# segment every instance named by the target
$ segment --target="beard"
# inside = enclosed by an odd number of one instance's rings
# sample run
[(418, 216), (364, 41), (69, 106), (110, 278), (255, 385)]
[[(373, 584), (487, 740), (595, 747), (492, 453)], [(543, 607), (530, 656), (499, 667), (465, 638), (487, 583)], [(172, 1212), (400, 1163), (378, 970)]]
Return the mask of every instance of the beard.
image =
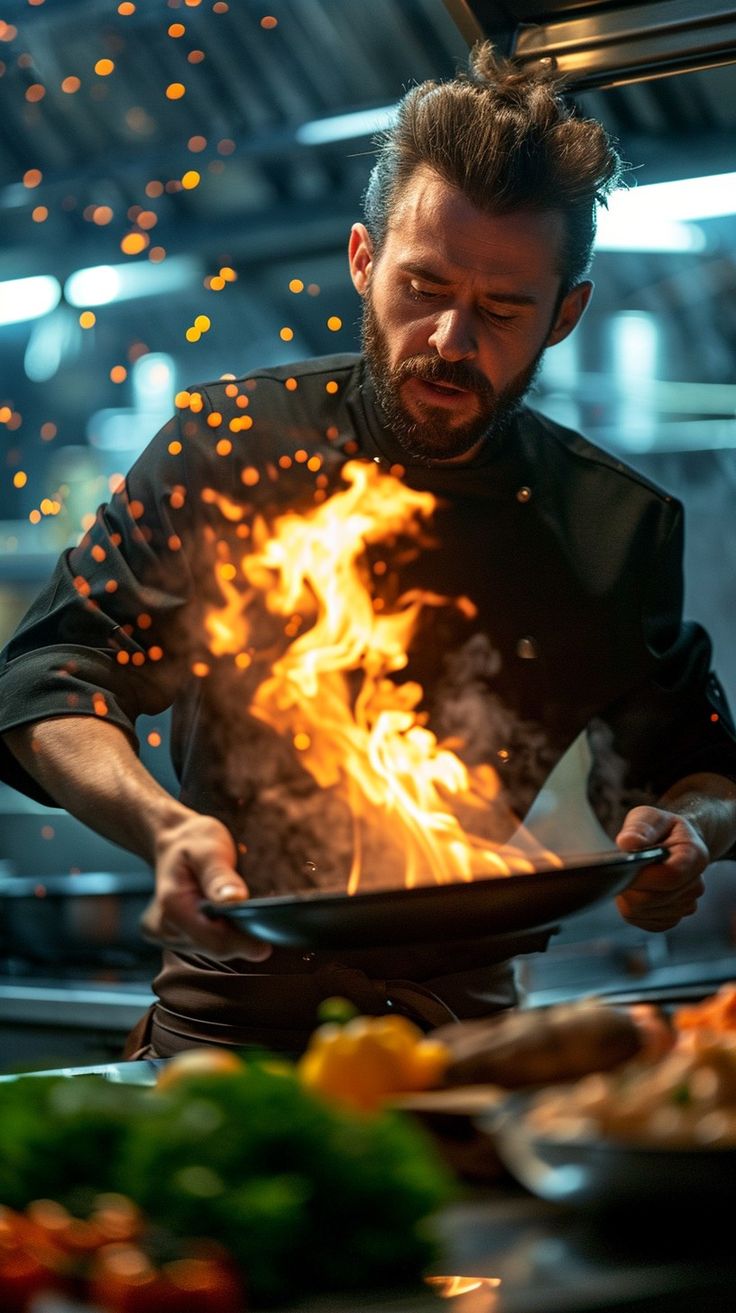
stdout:
[[(420, 355), (406, 358), (393, 369), (390, 364), (387, 338), (378, 320), (369, 286), (364, 297), (362, 325), (362, 347), (378, 400), (393, 435), (408, 457), (421, 463), (458, 458), (473, 450), (481, 441), (500, 438), (505, 432), (538, 374), (544, 351), (544, 346), (526, 367), (516, 375), (504, 389), (496, 391), (484, 376), (465, 361), (448, 361), (438, 356)], [(422, 417), (417, 419), (407, 408), (401, 398), (401, 387), (411, 378), (430, 383), (447, 384), (474, 394), (477, 400), (477, 413), (464, 423), (452, 423), (452, 414), (445, 405), (434, 407), (428, 403), (417, 403)]]

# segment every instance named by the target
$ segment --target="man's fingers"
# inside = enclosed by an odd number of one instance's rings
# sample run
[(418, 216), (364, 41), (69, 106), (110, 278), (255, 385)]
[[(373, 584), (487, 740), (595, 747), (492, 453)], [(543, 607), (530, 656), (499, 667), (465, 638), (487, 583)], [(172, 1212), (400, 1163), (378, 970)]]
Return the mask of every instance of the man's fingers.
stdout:
[(671, 828), (671, 818), (661, 811), (649, 807), (641, 806), (631, 810), (626, 817), (616, 840), (617, 845), (625, 851), (636, 851), (653, 846), (666, 837)]
[(247, 886), (237, 874), (221, 863), (214, 863), (190, 882), (179, 880), (159, 890), (157, 895), (144, 912), (140, 922), (141, 933), (148, 941), (176, 950), (202, 952), (219, 959), (242, 958), (256, 962), (266, 960), (272, 953), (271, 946), (250, 936), (226, 919), (207, 917), (200, 908), (203, 899), (226, 906), (241, 902), (247, 897)]

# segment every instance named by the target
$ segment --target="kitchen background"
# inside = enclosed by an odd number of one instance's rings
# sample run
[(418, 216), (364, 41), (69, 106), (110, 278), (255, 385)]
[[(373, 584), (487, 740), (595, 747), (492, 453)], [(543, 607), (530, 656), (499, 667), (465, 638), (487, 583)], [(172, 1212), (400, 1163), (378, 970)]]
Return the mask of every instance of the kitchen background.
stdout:
[[(225, 373), (358, 346), (358, 305), (347, 274), (345, 244), (372, 161), (371, 137), (412, 82), (451, 74), (464, 59), (475, 21), (507, 48), (518, 17), (530, 17), (529, 4), (470, 5), (451, 0), (154, 0), (5, 0), (0, 33), (0, 641), (5, 641), (64, 547), (75, 541), (116, 474), (125, 470), (170, 412), (176, 390)], [(591, 437), (682, 498), (687, 507), (687, 613), (711, 630), (717, 671), (736, 703), (736, 458), (736, 180), (733, 145), (736, 122), (736, 67), (713, 60), (714, 66), (617, 86), (581, 85), (571, 97), (617, 135), (637, 188), (673, 184), (647, 196), (645, 223), (629, 195), (604, 215), (593, 272), (596, 294), (578, 332), (548, 353), (532, 404)], [(0, 786), (0, 1066), (115, 1057), (121, 1036), (145, 1005), (156, 955), (137, 940), (136, 919), (151, 879), (139, 862), (71, 819)], [(731, 973), (736, 927), (736, 863), (714, 865), (699, 915), (664, 937), (626, 928), (609, 906), (569, 921), (546, 955), (520, 964), (532, 1002), (586, 990), (687, 990), (689, 982)], [(142, 755), (151, 772), (172, 789), (166, 716), (141, 722)]]

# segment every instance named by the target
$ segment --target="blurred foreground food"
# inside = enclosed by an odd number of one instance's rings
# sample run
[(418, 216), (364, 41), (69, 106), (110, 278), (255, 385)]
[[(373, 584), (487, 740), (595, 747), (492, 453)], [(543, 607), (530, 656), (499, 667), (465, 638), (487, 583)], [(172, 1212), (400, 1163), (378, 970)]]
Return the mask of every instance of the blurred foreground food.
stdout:
[(460, 1085), (494, 1083), (509, 1089), (568, 1080), (592, 1072), (609, 1070), (638, 1055), (663, 1052), (671, 1045), (671, 1034), (666, 1022), (653, 1009), (616, 1007), (588, 999), (549, 1007), (512, 1012), (489, 1018), (442, 1027), (433, 1032), (433, 1038), (447, 1047), (449, 1056), (444, 1076), (445, 1085)]
[[(238, 1061), (234, 1070), (202, 1070), (202, 1063), (184, 1055), (169, 1064), (158, 1088), (146, 1089), (109, 1083), (98, 1077), (30, 1077), (0, 1085), (0, 1202), (19, 1213), (40, 1198), (61, 1205), (94, 1235), (96, 1199), (111, 1192), (125, 1197), (142, 1216), (146, 1233), (183, 1243), (165, 1261), (136, 1243), (114, 1259), (113, 1267), (135, 1275), (136, 1301), (114, 1303), (120, 1282), (99, 1267), (114, 1255), (102, 1253), (95, 1265), (97, 1302), (103, 1309), (186, 1313), (181, 1292), (169, 1303), (166, 1288), (183, 1269), (170, 1270), (170, 1264), (196, 1257), (203, 1238), (215, 1239), (246, 1291), (249, 1307), (263, 1307), (306, 1292), (404, 1284), (419, 1276), (436, 1251), (429, 1221), (433, 1212), (453, 1195), (453, 1180), (427, 1135), (409, 1117), (388, 1110), (369, 1116), (353, 1113), (304, 1089), (292, 1064), (266, 1057)], [(7, 1286), (14, 1271), (22, 1289), (27, 1250), (11, 1244), (0, 1251)], [(196, 1313), (220, 1313), (221, 1306), (199, 1290)], [(18, 1223), (6, 1212), (6, 1236), (17, 1233)], [(240, 1313), (231, 1289), (226, 1313)], [(217, 1067), (217, 1051), (209, 1051), (205, 1063)], [(2, 1313), (13, 1308), (6, 1290)]]
[(453, 1024), (426, 1035), (402, 1017), (357, 1017), (331, 999), (330, 1021), (318, 1027), (298, 1064), (279, 1057), (213, 1048), (188, 1049), (163, 1066), (154, 1089), (110, 1083), (97, 1076), (27, 1076), (0, 1086), (0, 1311), (26, 1313), (36, 1292), (48, 1288), (111, 1313), (243, 1313), (309, 1294), (403, 1286), (415, 1281), (437, 1255), (432, 1216), (457, 1194), (457, 1177), (492, 1181), (503, 1171), (491, 1137), (478, 1128), (479, 1114), (512, 1089), (536, 1089), (530, 1116), (536, 1133), (564, 1138), (593, 1135), (663, 1144), (736, 1145), (736, 983), (701, 1004), (676, 1011), (671, 1024), (655, 1007), (613, 1007), (593, 999)]
[(573, 1084), (551, 1085), (537, 1094), (525, 1118), (530, 1130), (537, 1135), (568, 1141), (605, 1139), (643, 1146), (682, 1149), (736, 1148), (736, 983), (730, 981), (704, 1001), (674, 1010), (671, 1048), (654, 1062), (651, 1052), (644, 1052), (611, 1071), (586, 1075)]

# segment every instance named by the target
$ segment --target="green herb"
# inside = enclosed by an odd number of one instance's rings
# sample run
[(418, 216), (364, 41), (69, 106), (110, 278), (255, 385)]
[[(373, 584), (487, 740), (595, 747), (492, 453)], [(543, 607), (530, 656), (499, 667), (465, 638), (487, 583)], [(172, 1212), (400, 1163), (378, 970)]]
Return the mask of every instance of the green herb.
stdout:
[(113, 1085), (97, 1077), (23, 1079), (0, 1086), (0, 1202), (20, 1209), (37, 1196), (57, 1199), (73, 1211), (96, 1192), (117, 1191), (131, 1196), (155, 1226), (162, 1223), (176, 1236), (211, 1236), (227, 1247), (245, 1274), (252, 1305), (264, 1307), (309, 1291), (407, 1284), (437, 1253), (430, 1226), (433, 1212), (454, 1195), (455, 1185), (426, 1134), (405, 1115), (388, 1112), (368, 1118), (337, 1109), (304, 1090), (290, 1066), (261, 1059), (251, 1061), (242, 1073), (191, 1076), (166, 1092)]

